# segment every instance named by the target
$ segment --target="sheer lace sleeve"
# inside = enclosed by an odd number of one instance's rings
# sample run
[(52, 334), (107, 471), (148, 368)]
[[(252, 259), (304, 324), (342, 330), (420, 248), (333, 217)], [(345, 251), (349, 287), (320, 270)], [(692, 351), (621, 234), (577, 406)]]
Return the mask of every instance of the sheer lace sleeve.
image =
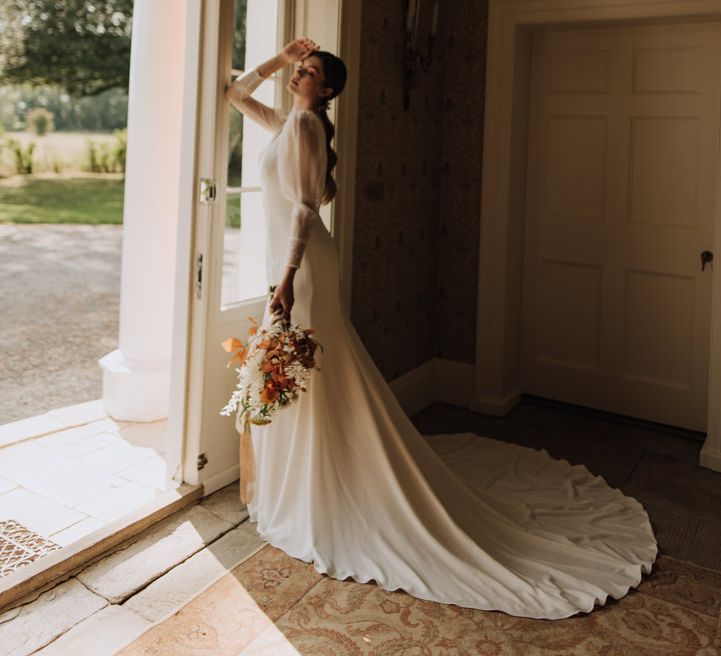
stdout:
[(283, 195), (293, 203), (292, 223), (286, 262), (288, 266), (299, 268), (314, 217), (319, 217), (318, 210), (325, 185), (327, 155), (325, 130), (319, 117), (308, 111), (295, 111), (290, 113), (278, 146), (278, 167), (280, 184)]
[(244, 114), (271, 132), (277, 132), (282, 128), (284, 121), (284, 116), (277, 110), (251, 97), (251, 93), (266, 79), (261, 76), (256, 67), (234, 80), (232, 84), (233, 89), (230, 98), (234, 106)]

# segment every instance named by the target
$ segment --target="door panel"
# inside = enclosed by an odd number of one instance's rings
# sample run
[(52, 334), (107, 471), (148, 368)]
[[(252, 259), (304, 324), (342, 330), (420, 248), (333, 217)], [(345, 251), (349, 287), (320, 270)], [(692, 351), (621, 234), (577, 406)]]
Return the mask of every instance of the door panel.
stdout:
[[(231, 123), (231, 107), (224, 97), (224, 88), (232, 79), (231, 70), (258, 65), (276, 54), (286, 42), (297, 34), (299, 16), (317, 9), (316, 3), (303, 0), (247, 0), (245, 52), (244, 62), (234, 56), (234, 13), (244, 5), (234, 0), (203, 0), (203, 51), (197, 155), (197, 177), (215, 180), (216, 196), (214, 201), (197, 203), (195, 216), (193, 297), (191, 311), (191, 335), (187, 425), (184, 460), (184, 481), (204, 484), (206, 495), (238, 478), (238, 434), (234, 426), (234, 418), (220, 415), (237, 381), (235, 367), (226, 367), (228, 356), (220, 343), (231, 336), (246, 339), (250, 316), (261, 322), (268, 285), (265, 270), (265, 229), (258, 175), (258, 155), (273, 136), (247, 118), (232, 116), (233, 121), (241, 120), (242, 132)], [(289, 94), (284, 90), (288, 68), (261, 84), (253, 96), (269, 105), (289, 109)], [(324, 46), (334, 52), (337, 48), (338, 32), (330, 29), (338, 23), (340, 3), (323, 0), (330, 18), (323, 25)], [(325, 206), (325, 217), (330, 221), (332, 204)], [(202, 274), (198, 263), (202, 255)], [(238, 150), (233, 154), (234, 139)]]
[[(238, 436), (232, 417), (219, 415), (237, 382), (234, 367), (226, 368), (227, 355), (220, 343), (232, 335), (243, 339), (247, 334), (248, 316), (261, 319), (265, 302), (265, 276), (262, 213), (252, 193), (241, 202), (240, 188), (236, 194), (233, 186), (247, 187), (251, 186), (260, 135), (255, 126), (243, 126), (242, 154), (244, 163), (240, 178), (232, 181), (228, 192), (229, 164), (230, 106), (224, 97), (224, 89), (231, 79), (231, 58), (233, 51), (234, 11), (242, 4), (229, 0), (206, 0), (203, 4), (203, 47), (197, 165), (198, 184), (203, 177), (215, 181), (216, 196), (214, 201), (198, 202), (195, 223), (195, 243), (189, 387), (184, 480), (194, 483), (203, 483), (208, 494), (238, 478)], [(246, 60), (254, 66), (277, 53), (277, 8), (282, 0), (247, 0), (247, 19)], [(274, 104), (273, 82), (266, 82), (258, 93), (266, 103)], [(228, 216), (228, 211), (237, 211), (241, 222), (238, 228)]]
[(701, 25), (647, 26), (607, 29), (546, 31), (534, 35), (529, 129), (522, 344), (522, 390), (529, 393), (697, 430), (706, 429), (711, 285), (711, 271), (701, 271), (700, 252), (712, 247), (714, 235), (713, 216), (717, 181), (720, 102), (721, 26), (712, 23)]

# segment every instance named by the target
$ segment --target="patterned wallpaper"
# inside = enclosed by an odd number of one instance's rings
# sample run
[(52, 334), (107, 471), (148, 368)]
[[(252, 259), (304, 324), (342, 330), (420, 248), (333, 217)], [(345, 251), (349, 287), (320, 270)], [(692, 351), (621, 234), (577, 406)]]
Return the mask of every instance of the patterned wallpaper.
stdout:
[(365, 0), (362, 12), (358, 142), (351, 320), (385, 378), (389, 381), (437, 356), (468, 362), (474, 362), (476, 287), (480, 196), (486, 4), (470, 0), (442, 3), (438, 43), (429, 73), (419, 72), (408, 112), (402, 108), (402, 14), (400, 1)]
[(436, 309), (436, 326), (440, 347), (437, 353), (439, 357), (471, 363), (475, 361), (475, 330), (477, 306), (477, 280), (480, 228), (480, 214), (487, 20), (487, 1), (457, 0), (451, 3), (444, 3), (447, 13), (445, 26), (443, 89), (440, 211), (438, 216), (439, 232), (439, 252)]
[(437, 219), (440, 196), (440, 117), (442, 97), (439, 92), (441, 67), (435, 64), (427, 74), (419, 73), (417, 87), (412, 90), (410, 111), (403, 111), (401, 54), (402, 50), (402, 15), (400, 2), (368, 1), (363, 3), (362, 22), (356, 198), (352, 286), (352, 320), (360, 336), (386, 379), (390, 380), (432, 358), (437, 338), (434, 333), (438, 252)]

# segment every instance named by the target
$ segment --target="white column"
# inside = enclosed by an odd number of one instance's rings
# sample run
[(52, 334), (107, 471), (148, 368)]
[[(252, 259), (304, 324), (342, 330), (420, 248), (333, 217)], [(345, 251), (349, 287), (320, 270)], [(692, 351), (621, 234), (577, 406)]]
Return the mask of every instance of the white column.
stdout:
[(128, 118), (128, 137), (124, 204), (119, 339), (119, 348), (98, 360), (103, 372), (103, 403), (109, 415), (119, 420), (150, 421), (168, 417), (175, 258), (179, 195), (181, 127), (181, 109), (183, 105), (183, 69), (187, 15), (186, 3), (175, 0), (135, 0), (133, 13)]

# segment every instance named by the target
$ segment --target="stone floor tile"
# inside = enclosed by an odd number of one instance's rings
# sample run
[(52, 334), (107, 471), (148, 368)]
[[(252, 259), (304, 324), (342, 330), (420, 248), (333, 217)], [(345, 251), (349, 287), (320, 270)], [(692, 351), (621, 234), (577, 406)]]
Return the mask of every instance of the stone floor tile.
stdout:
[(0, 494), (3, 494), (9, 491), (18, 487), (18, 484), (13, 481), (0, 477)]
[(635, 426), (615, 424), (603, 440), (610, 445), (614, 445), (620, 448), (637, 447), (649, 452), (697, 465), (699, 461), (700, 451), (703, 445), (701, 441), (686, 439), (665, 433), (658, 432)]
[(258, 535), (257, 530), (257, 522), (254, 522), (249, 519), (247, 519), (237, 526), (238, 529), (246, 532), (252, 535)]
[(36, 656), (112, 656), (123, 647), (138, 637), (150, 626), (149, 622), (126, 608), (116, 605), (109, 605), (79, 623), (46, 647), (35, 653)]
[(22, 488), (19, 487), (0, 496), (0, 519), (13, 519), (46, 538), (86, 517), (82, 513), (62, 505)]
[[(611, 452), (604, 444), (604, 437), (614, 425), (605, 417), (585, 416), (578, 410), (570, 411), (562, 407), (547, 406), (537, 402), (524, 402), (502, 418), (490, 417), (448, 404), (434, 403), (412, 417), (412, 421), (423, 434), (462, 432), (466, 431), (538, 449), (545, 449), (554, 457), (566, 459), (575, 464), (583, 464), (596, 474), (602, 476), (612, 486), (619, 487), (628, 479), (643, 451), (640, 447), (631, 446)], [(484, 431), (484, 425), (490, 429)]]
[(125, 482), (122, 479), (78, 461), (37, 446), (30, 441), (4, 448), (0, 460), (0, 474), (14, 481), (28, 490), (69, 507), (74, 507), (86, 501), (109, 493)]
[(90, 589), (114, 603), (121, 602), (203, 548), (218, 537), (232, 528), (230, 524), (197, 504), (182, 511), (145, 531), (139, 538), (128, 546), (114, 552), (80, 572), (77, 578)]
[(248, 517), (247, 507), (239, 500), (239, 484), (236, 480), (235, 482), (202, 499), (201, 505), (218, 516), (228, 521), (234, 525), (238, 525)]
[(253, 552), (265, 543), (258, 535), (237, 528), (230, 531), (173, 569), (154, 581), (148, 586), (128, 599), (123, 605), (150, 621), (157, 621), (175, 611), (193, 598), (204, 588), (223, 574), (231, 570)]
[(57, 419), (47, 414), (43, 414), (0, 425), (0, 446), (10, 445), (10, 444), (36, 436), (42, 435), (66, 427)]
[(468, 432), (503, 440), (506, 433), (506, 423), (503, 418), (492, 417), (472, 412), (464, 408), (443, 403), (434, 403), (413, 416), (412, 420), (417, 429), (423, 434), (429, 435), (440, 434), (449, 434), (463, 432)]
[(162, 456), (156, 454), (148, 459), (132, 466), (126, 469), (119, 470), (116, 475), (121, 478), (147, 486), (162, 490), (166, 489), (166, 482), (167, 464), (165, 460)]
[(75, 429), (69, 429), (66, 433), (77, 430), (77, 434), (63, 437), (62, 441), (58, 440), (60, 433), (52, 433), (47, 436), (32, 441), (31, 443), (47, 449), (54, 455), (62, 455), (70, 458), (76, 459), (105, 447), (126, 444), (119, 434), (106, 432), (96, 433), (80, 432), (83, 427)]
[(81, 538), (104, 526), (107, 523), (93, 517), (87, 517), (51, 535), (50, 538), (54, 542), (62, 546), (66, 546), (75, 542)]
[(167, 449), (166, 438), (167, 440), (167, 420), (163, 420), (152, 422), (139, 422), (128, 425), (122, 428), (121, 433), (124, 439), (135, 446), (149, 447), (158, 453), (165, 453)]
[(553, 403), (548, 405), (541, 403), (529, 402), (523, 403), (512, 410), (504, 419), (505, 423), (511, 427), (522, 429), (529, 427), (553, 430), (557, 435), (569, 437), (578, 440), (600, 440), (607, 434), (612, 425), (611, 421), (584, 412), (571, 406), (556, 407)]
[(145, 504), (152, 502), (162, 491), (149, 486), (136, 483), (123, 481), (113, 490), (76, 506), (75, 510), (107, 522), (120, 518)]
[(127, 443), (108, 446), (81, 457), (77, 460), (89, 466), (101, 469), (111, 473), (115, 473), (146, 460), (157, 453), (152, 449), (147, 447), (138, 447)]
[(653, 453), (645, 452), (633, 472), (625, 489), (631, 494), (642, 493), (673, 502), (683, 507), (687, 512), (698, 517), (721, 521), (721, 473), (710, 470), (696, 465)]
[(35, 600), (5, 612), (0, 617), (0, 656), (25, 656), (46, 645), (88, 617), (107, 605), (107, 601), (89, 590), (75, 579), (70, 579), (39, 595)]
[(546, 450), (552, 457), (566, 460), (572, 464), (584, 464), (593, 474), (602, 476), (608, 484), (614, 487), (621, 487), (629, 478), (643, 453), (642, 449), (634, 447), (612, 450), (603, 441), (578, 439), (561, 431), (556, 431), (550, 427), (528, 426), (524, 430), (520, 430), (513, 436), (509, 438), (512, 442), (533, 448)]
[(101, 399), (76, 404), (59, 407), (50, 410), (46, 413), (51, 417), (56, 418), (66, 426), (76, 426), (86, 424), (91, 421), (95, 421), (107, 418), (107, 414)]
[(122, 443), (123, 439), (108, 433), (90, 436), (81, 442), (63, 445), (53, 450), (53, 454), (61, 455), (78, 460), (84, 456), (110, 446)]
[(76, 443), (82, 438), (102, 432), (102, 429), (98, 429), (94, 422), (53, 432), (47, 435), (33, 439), (32, 444), (46, 448), (51, 448), (58, 447), (67, 443)]
[(254, 540), (258, 539), (262, 540), (263, 538), (258, 534), (257, 527), (257, 522), (251, 522), (249, 518), (237, 526), (238, 530), (243, 531), (249, 535)]
[(721, 571), (721, 521), (700, 517), (689, 512), (683, 505), (654, 496), (646, 492), (635, 491), (632, 496), (641, 502), (648, 513), (661, 553), (700, 566)]
[(89, 427), (96, 433), (104, 432), (115, 433), (119, 433), (124, 428), (132, 424), (133, 423), (120, 420), (116, 420), (110, 417), (101, 420), (90, 422), (86, 425)]

